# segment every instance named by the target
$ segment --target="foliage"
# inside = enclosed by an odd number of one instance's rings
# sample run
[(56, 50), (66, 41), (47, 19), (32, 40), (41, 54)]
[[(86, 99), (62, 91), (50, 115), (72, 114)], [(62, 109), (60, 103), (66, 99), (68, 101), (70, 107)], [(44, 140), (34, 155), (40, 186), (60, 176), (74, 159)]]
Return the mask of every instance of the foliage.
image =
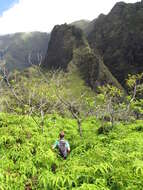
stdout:
[[(72, 119), (63, 118), (57, 115), (50, 115), (45, 117), (44, 123), (45, 129), (43, 134), (29, 116), (19, 116), (0, 113), (0, 153), (1, 157), (0, 162), (0, 189), (8, 190), (9, 189), (21, 190), (28, 189), (69, 190), (83, 190), (87, 189), (92, 190), (124, 190), (133, 189), (135, 190), (142, 189), (143, 179), (143, 133), (137, 129), (143, 126), (143, 121), (137, 121), (134, 123), (126, 125), (120, 124), (116, 125), (115, 128), (106, 135), (98, 135), (97, 131), (101, 124), (94, 118), (88, 118), (83, 124), (83, 138), (80, 138), (75, 126), (76, 126), (76, 121)], [(50, 147), (58, 137), (58, 133), (62, 130), (65, 130), (66, 138), (70, 142), (71, 152), (66, 161), (59, 157), (57, 152), (53, 152)], [(36, 117), (37, 122), (40, 122), (40, 118)]]
[(127, 80), (126, 81), (126, 85), (128, 86), (129, 96), (128, 98), (131, 99), (131, 98), (135, 100), (133, 101), (132, 101), (131, 105), (131, 109), (132, 109), (137, 119), (143, 117), (143, 95), (142, 97), (143, 91), (143, 73), (139, 73), (141, 74), (131, 75), (129, 75)]
[[(31, 67), (21, 73), (16, 71), (9, 76), (9, 80), (11, 87), (10, 89), (4, 82), (0, 92), (2, 98), (1, 103), (4, 107), (3, 111), (16, 113), (23, 114), (33, 114), (40, 115), (41, 108), (44, 113), (58, 113), (62, 115), (69, 115), (62, 105), (57, 96), (57, 94), (61, 95), (64, 100), (80, 102), (82, 108), (83, 103), (85, 99), (89, 99), (94, 96), (94, 92), (90, 88), (86, 86), (84, 82), (81, 78), (77, 70), (70, 72), (66, 73), (62, 71), (52, 72), (48, 72), (44, 74), (39, 73), (39, 71), (35, 68)], [(11, 88), (12, 88), (20, 101), (18, 101), (14, 94), (11, 92)], [(82, 95), (84, 93), (84, 100), (82, 96), (82, 105), (81, 101), (77, 101)]]
[(97, 117), (102, 118), (103, 121), (107, 120), (111, 121), (113, 127), (115, 121), (129, 121), (137, 119), (141, 119), (143, 115), (143, 100), (142, 96), (143, 90), (143, 82), (142, 84), (143, 77), (143, 73), (139, 74), (133, 75), (129, 75), (127, 80), (126, 81), (126, 86), (127, 84), (129, 90), (128, 94), (123, 90), (118, 89), (114, 86), (108, 84), (104, 86), (100, 86), (98, 89), (98, 93), (95, 98), (96, 114)]

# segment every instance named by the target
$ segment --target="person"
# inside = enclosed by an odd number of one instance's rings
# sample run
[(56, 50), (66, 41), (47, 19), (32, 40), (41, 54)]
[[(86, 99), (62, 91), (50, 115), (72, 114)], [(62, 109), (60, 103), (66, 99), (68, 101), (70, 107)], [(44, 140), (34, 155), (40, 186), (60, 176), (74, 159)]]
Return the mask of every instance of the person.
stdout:
[(52, 147), (52, 149), (58, 148), (59, 152), (62, 158), (63, 157), (65, 159), (66, 159), (70, 151), (70, 146), (68, 142), (68, 140), (67, 142), (64, 138), (64, 131), (61, 131), (59, 135), (59, 140), (56, 140), (56, 141)]

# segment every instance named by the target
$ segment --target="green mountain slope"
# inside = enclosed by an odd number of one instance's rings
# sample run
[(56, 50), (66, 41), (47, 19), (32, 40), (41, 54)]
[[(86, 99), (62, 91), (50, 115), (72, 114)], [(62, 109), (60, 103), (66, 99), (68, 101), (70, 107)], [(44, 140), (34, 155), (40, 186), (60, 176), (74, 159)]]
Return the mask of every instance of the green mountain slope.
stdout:
[(96, 20), (91, 23), (91, 31), (87, 32), (88, 36), (88, 40), (92, 48), (97, 49), (100, 53), (103, 58), (105, 64), (121, 84), (124, 84), (127, 77), (129, 73), (133, 74), (143, 72), (143, 15), (143, 1), (132, 4), (127, 4), (123, 2), (120, 2), (116, 4), (108, 15), (100, 15)]
[(42, 67), (46, 68), (47, 69), (63, 69), (64, 71), (68, 71), (68, 67), (71, 63), (72, 64), (76, 66), (88, 85), (95, 89), (98, 85), (109, 83), (119, 87), (120, 88), (121, 88), (120, 84), (118, 82), (113, 76), (108, 69), (104, 64), (102, 59), (98, 53), (98, 52), (95, 53), (89, 46), (89, 45), (81, 29), (77, 28), (74, 26), (63, 24), (65, 25), (59, 25), (55, 26), (51, 34), (51, 38), (50, 40), (48, 49), (45, 60), (43, 62)]
[(32, 62), (32, 63), (37, 64), (38, 62), (38, 55), (40, 55), (43, 57), (44, 57), (48, 46), (48, 42), (50, 37), (50, 35), (46, 33), (34, 32), (30, 33), (18, 33), (10, 35), (0, 36), (0, 58), (1, 62), (5, 62), (6, 66), (6, 68), (10, 71), (14, 70), (15, 69), (22, 70), (27, 67), (31, 66), (29, 60), (29, 55)]

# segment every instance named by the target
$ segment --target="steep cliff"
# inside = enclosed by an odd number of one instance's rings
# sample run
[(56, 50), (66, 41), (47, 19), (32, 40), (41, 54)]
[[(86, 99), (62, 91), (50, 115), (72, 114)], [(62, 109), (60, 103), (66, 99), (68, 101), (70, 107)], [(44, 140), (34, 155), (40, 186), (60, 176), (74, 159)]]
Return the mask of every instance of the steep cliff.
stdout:
[(69, 66), (71, 64), (75, 65), (78, 69), (80, 73), (82, 78), (84, 78), (85, 82), (93, 88), (95, 89), (97, 85), (108, 83), (113, 84), (119, 87), (121, 87), (117, 81), (112, 75), (105, 65), (104, 64), (102, 59), (98, 53), (99, 52), (94, 52), (90, 47), (81, 29), (75, 27), (70, 25), (65, 24), (63, 25), (59, 25), (55, 26), (51, 34), (51, 38), (49, 44), (47, 54), (43, 62), (42, 67), (46, 69), (61, 69), (68, 72)]
[(64, 25), (59, 25), (55, 26), (51, 34), (51, 38), (49, 44), (48, 50), (44, 61), (43, 63), (43, 67), (54, 69), (60, 68), (64, 70), (66, 70), (69, 63), (72, 59), (73, 55), (73, 52), (74, 48), (78, 48), (80, 46), (84, 45), (82, 33), (80, 29), (73, 27), (75, 26), (70, 26), (66, 24), (62, 24)]
[(105, 64), (120, 83), (124, 85), (126, 77), (129, 73), (133, 74), (143, 72), (143, 1), (132, 4), (127, 4), (123, 2), (120, 2), (115, 5), (111, 11), (107, 16), (101, 14), (98, 19), (94, 20), (90, 25), (91, 30), (89, 31), (87, 29), (88, 40), (92, 48), (99, 51), (102, 57)]

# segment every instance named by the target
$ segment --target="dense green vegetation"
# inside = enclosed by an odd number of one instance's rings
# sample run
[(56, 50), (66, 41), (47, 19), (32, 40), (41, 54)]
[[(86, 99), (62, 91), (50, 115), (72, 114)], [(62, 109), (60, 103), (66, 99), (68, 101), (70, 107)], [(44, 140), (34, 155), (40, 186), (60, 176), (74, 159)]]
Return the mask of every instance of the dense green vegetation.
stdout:
[[(0, 109), (4, 112), (14, 113), (19, 114), (35, 114), (39, 117), (41, 108), (45, 114), (58, 113), (62, 115), (66, 113), (66, 117), (68, 115), (67, 112), (61, 104), (61, 102), (57, 96), (58, 94), (63, 99), (74, 103), (78, 102), (80, 103), (81, 95), (84, 100), (88, 98), (88, 99), (93, 98), (95, 93), (87, 86), (86, 86), (84, 81), (80, 75), (76, 67), (72, 65), (69, 69), (70, 71), (66, 73), (62, 71), (48, 72), (41, 74), (37, 69), (32, 67), (22, 72), (13, 72), (13, 74), (9, 75), (9, 81), (10, 85), (10, 89), (3, 80), (3, 87), (0, 92), (1, 98), (0, 105)], [(13, 89), (14, 93), (10, 90)], [(84, 93), (84, 98), (82, 95)]]
[[(37, 67), (31, 68), (20, 73), (16, 72), (11, 75), (1, 83), (1, 90), (0, 137), (0, 190), (32, 190), (30, 189), (66, 190), (128, 190), (132, 189), (137, 190), (142, 190), (143, 176), (143, 119), (142, 84), (141, 82), (143, 75), (128, 76), (127, 84), (130, 90), (128, 95), (115, 87), (109, 85), (100, 87), (96, 93), (87, 87), (76, 66), (71, 63), (68, 68), (68, 72), (59, 71), (43, 72)], [(71, 147), (71, 152), (66, 161), (58, 155), (58, 151), (52, 151), (51, 147), (57, 138), (60, 130), (64, 130)]]
[[(78, 133), (75, 120), (67, 118), (63, 118), (57, 115), (45, 116), (44, 125), (44, 131), (42, 132), (31, 118), (27, 116), (20, 116), (4, 114), (0, 113), (0, 157), (0, 189), (12, 189), (19, 190), (30, 189), (67, 190), (88, 190), (127, 190), (131, 189), (138, 190), (142, 190), (143, 186), (143, 121), (136, 121), (133, 123), (117, 123), (112, 130), (110, 130), (104, 134), (99, 134), (98, 130), (101, 126), (101, 122), (94, 118), (87, 118), (83, 125), (83, 137), (81, 138)], [(64, 130), (66, 134), (66, 139), (70, 142), (71, 148), (71, 152), (69, 156), (65, 161), (60, 158), (56, 152), (52, 152), (51, 146), (58, 137), (58, 132)], [(106, 128), (110, 127), (109, 123), (106, 123)], [(35, 118), (35, 119), (40, 123), (40, 118)]]

